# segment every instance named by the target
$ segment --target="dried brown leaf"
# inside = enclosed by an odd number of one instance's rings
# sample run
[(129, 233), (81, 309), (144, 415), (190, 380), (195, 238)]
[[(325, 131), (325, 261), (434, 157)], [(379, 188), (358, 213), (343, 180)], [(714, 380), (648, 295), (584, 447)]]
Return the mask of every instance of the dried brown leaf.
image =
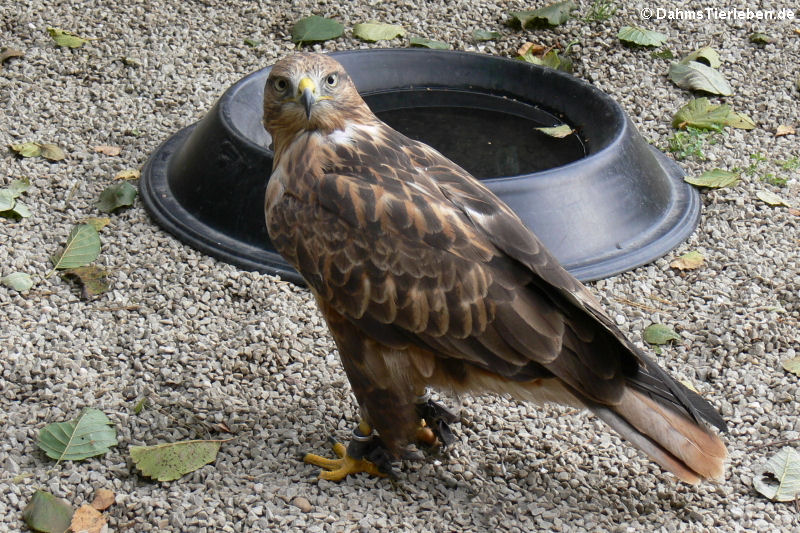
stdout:
[(116, 156), (120, 155), (121, 151), (121, 147), (117, 146), (107, 145), (98, 145), (93, 147), (94, 150), (99, 153), (110, 156)]
[(73, 515), (70, 528), (72, 532), (101, 533), (105, 533), (108, 529), (106, 517), (91, 505), (85, 504), (75, 511)]
[(779, 125), (776, 129), (775, 137), (791, 135), (795, 134), (796, 132), (795, 128), (791, 126), (785, 125)]
[(548, 49), (543, 45), (539, 44), (535, 44), (531, 42), (526, 42), (517, 50), (517, 54), (521, 56), (527, 53), (534, 55), (540, 55)]
[(91, 504), (91, 506), (99, 511), (103, 511), (115, 503), (115, 493), (108, 489), (98, 489), (95, 495), (95, 497)]
[(704, 256), (700, 253), (696, 251), (690, 251), (671, 262), (669, 267), (681, 270), (693, 270), (698, 268), (704, 264)]

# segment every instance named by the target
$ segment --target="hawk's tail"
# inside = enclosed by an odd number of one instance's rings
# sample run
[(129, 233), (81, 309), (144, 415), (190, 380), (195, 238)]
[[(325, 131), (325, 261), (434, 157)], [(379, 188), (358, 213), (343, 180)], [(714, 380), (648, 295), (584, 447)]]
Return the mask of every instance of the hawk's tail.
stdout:
[(684, 482), (694, 484), (704, 479), (720, 481), (724, 478), (726, 460), (728, 456), (725, 445), (717, 435), (694, 421), (686, 415), (655, 401), (643, 393), (631, 387), (627, 386), (619, 403), (613, 406), (584, 401), (587, 407), (618, 432), (621, 436), (646, 454), (663, 468), (671, 472)]

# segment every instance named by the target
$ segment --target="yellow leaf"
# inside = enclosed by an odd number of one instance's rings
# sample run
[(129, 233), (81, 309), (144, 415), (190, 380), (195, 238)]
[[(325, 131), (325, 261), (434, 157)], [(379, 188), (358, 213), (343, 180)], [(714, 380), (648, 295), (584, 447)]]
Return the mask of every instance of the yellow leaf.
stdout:
[(704, 256), (700, 253), (696, 251), (691, 251), (674, 260), (670, 263), (670, 267), (681, 270), (693, 270), (701, 267), (704, 263)]
[(136, 169), (127, 169), (119, 172), (115, 175), (114, 180), (132, 180), (139, 179), (140, 175), (140, 171)]

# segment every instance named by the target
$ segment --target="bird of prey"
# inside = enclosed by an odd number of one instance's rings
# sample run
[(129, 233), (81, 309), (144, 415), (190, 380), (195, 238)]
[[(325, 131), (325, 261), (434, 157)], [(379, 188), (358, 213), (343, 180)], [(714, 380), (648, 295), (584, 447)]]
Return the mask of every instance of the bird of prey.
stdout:
[(380, 475), (386, 471), (386, 461), (399, 456), (408, 443), (425, 434), (424, 421), (431, 427), (431, 403), (419, 398), (428, 387), (457, 394), (490, 392), (509, 396), (521, 401), (552, 402), (589, 409), (655, 462), (687, 483), (723, 479), (727, 449), (713, 428), (725, 431), (724, 420), (706, 401), (671, 377), (623, 335), (587, 288), (565, 270), (510, 208), (466, 171), (430, 147), (395, 131), (372, 114), (341, 64), (326, 55), (297, 52), (275, 63), (265, 85), (263, 125), (273, 138), (274, 163), (266, 194), (265, 211), (269, 235), (276, 249), (306, 280), (335, 340), (343, 366), (361, 409), (361, 419), (349, 447), (334, 446), (340, 460), (308, 455), (305, 460), (324, 468), (321, 477), (338, 480), (358, 470)]

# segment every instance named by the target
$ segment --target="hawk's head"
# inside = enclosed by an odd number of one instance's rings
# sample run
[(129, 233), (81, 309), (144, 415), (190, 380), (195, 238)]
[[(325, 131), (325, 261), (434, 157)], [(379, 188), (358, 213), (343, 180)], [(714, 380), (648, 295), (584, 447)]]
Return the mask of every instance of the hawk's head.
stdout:
[(347, 122), (354, 120), (363, 121), (372, 115), (341, 64), (326, 55), (311, 53), (295, 53), (277, 62), (272, 68), (266, 83), (264, 94), (264, 125), (277, 145), (288, 141), (301, 131), (316, 130), (327, 133), (344, 128)]

